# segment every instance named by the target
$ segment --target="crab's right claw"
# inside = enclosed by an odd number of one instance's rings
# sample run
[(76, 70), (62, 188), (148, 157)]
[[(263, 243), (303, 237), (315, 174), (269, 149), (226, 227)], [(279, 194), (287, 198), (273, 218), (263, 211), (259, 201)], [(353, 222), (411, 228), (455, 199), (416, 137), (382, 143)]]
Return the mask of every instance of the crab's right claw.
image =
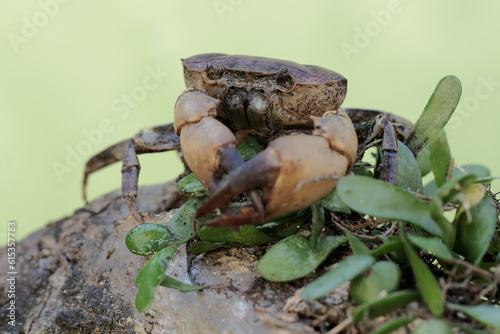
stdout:
[[(274, 150), (266, 150), (243, 164), (228, 174), (218, 185), (215, 191), (212, 192), (208, 198), (197, 211), (196, 217), (201, 217), (209, 213), (218, 208), (227, 206), (232, 198), (241, 193), (246, 191), (253, 190), (255, 195), (251, 196), (253, 210), (246, 209), (242, 213), (236, 214), (231, 214), (225, 213), (225, 223), (232, 226), (236, 226), (238, 221), (244, 221), (246, 216), (258, 218), (261, 220), (265, 220), (265, 209), (261, 202), (260, 198), (254, 189), (262, 188), (264, 191), (271, 188), (274, 184), (279, 174), (282, 163)], [(230, 223), (234, 220), (234, 224)]]

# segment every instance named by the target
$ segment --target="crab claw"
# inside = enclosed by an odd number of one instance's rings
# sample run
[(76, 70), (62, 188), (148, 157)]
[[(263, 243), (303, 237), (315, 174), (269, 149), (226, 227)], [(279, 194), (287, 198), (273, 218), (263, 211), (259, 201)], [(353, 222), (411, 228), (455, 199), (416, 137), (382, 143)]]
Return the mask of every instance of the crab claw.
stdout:
[[(246, 191), (259, 188), (268, 189), (272, 187), (278, 176), (282, 163), (274, 150), (266, 150), (265, 151), (251, 159), (247, 162), (242, 164), (227, 175), (218, 185), (217, 189), (211, 193), (209, 199), (203, 203), (196, 213), (196, 217), (200, 217), (205, 215), (220, 207), (227, 206), (232, 198), (238, 194)], [(265, 208), (261, 207), (260, 198), (252, 198), (253, 207), (253, 211), (249, 211), (247, 207), (238, 214), (225, 214), (224, 219), (225, 225), (236, 226), (236, 221), (244, 221), (243, 216), (255, 217), (255, 213), (261, 220), (265, 219)]]
[(197, 218), (203, 216), (218, 208), (227, 207), (231, 199), (237, 194), (258, 188), (262, 189), (265, 217), (261, 217), (255, 207), (245, 207), (233, 212), (225, 212), (220, 216), (203, 223), (209, 226), (227, 226), (231, 227), (259, 223), (308, 206), (330, 193), (335, 187), (338, 179), (353, 165), (357, 143), (353, 127), (344, 127), (344, 116), (335, 114), (328, 117), (315, 119), (316, 129), (312, 135), (299, 134), (279, 138), (271, 142), (266, 149), (231, 172), (210, 193), (209, 198), (201, 205), (196, 214)]

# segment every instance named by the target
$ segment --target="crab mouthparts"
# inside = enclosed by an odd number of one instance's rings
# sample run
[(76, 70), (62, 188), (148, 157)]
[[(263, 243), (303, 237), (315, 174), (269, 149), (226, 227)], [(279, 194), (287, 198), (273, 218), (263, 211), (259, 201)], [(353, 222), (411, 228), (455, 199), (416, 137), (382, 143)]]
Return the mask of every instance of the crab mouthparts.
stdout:
[(248, 129), (265, 130), (270, 128), (270, 104), (266, 97), (260, 92), (255, 90), (247, 91), (244, 89), (234, 89), (229, 91), (224, 100), (225, 115), (220, 115), (225, 119), (237, 130), (244, 129)]

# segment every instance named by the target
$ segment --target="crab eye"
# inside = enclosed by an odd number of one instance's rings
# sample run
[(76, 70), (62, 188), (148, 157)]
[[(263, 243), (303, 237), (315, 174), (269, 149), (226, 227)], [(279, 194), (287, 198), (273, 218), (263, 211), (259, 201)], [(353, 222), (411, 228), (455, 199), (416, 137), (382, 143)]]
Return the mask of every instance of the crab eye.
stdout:
[(285, 67), (280, 70), (276, 77), (277, 83), (280, 87), (286, 90), (290, 90), (295, 84), (294, 80), (292, 76), (288, 74), (288, 68)]
[(216, 80), (221, 78), (224, 72), (224, 69), (220, 66), (215, 67), (210, 63), (206, 65), (206, 74), (208, 79), (211, 80)]

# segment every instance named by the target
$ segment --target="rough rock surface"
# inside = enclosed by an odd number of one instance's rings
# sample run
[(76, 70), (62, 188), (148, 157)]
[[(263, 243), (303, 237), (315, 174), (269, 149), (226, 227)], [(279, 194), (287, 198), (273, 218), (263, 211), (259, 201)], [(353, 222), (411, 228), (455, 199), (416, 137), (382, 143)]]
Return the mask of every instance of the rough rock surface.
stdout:
[[(74, 215), (53, 223), (17, 244), (16, 326), (12, 327), (4, 315), (0, 320), (0, 332), (11, 333), (266, 333), (313, 332), (312, 328), (296, 319), (293, 315), (279, 317), (288, 299), (288, 308), (299, 285), (270, 283), (261, 278), (255, 270), (256, 263), (265, 250), (257, 247), (246, 247), (222, 249), (197, 257), (186, 256), (185, 247), (179, 251), (168, 269), (170, 275), (185, 283), (200, 285), (210, 284), (211, 288), (198, 292), (182, 293), (175, 290), (159, 287), (151, 308), (145, 313), (140, 313), (135, 309), (134, 300), (137, 289), (134, 285), (135, 277), (148, 259), (130, 253), (124, 243), (126, 234), (137, 222), (127, 217), (129, 212), (120, 192), (116, 191), (100, 198), (79, 210)], [(174, 182), (163, 185), (141, 188), (138, 198), (138, 207), (145, 212), (164, 212), (179, 206), (184, 200), (178, 196)], [(0, 305), (4, 311), (9, 303), (7, 297), (7, 263), (3, 260), (0, 264)], [(161, 214), (150, 214), (148, 220), (152, 221), (164, 219), (173, 212)], [(4, 247), (0, 252), (2, 260), (8, 258)]]

